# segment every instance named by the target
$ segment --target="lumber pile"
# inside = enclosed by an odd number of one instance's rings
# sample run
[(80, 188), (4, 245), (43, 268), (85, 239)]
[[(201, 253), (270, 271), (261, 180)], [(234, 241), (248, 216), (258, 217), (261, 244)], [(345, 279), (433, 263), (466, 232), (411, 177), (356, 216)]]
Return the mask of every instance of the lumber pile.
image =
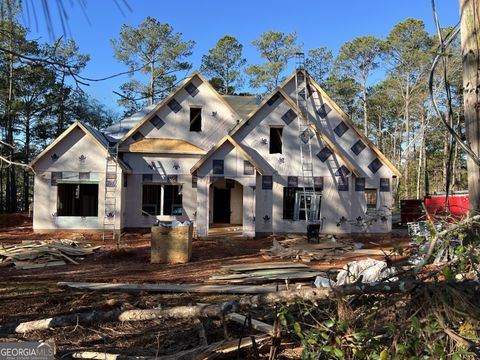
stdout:
[(308, 243), (306, 239), (302, 238), (298, 238), (296, 239), (291, 239), (280, 243), (274, 239), (272, 247), (268, 249), (261, 249), (260, 251), (263, 257), (267, 259), (288, 259), (309, 262), (313, 260), (329, 260), (337, 258), (347, 252), (355, 250), (352, 244), (341, 242), (335, 242), (328, 240), (324, 242), (314, 244), (312, 243)]
[(275, 259), (286, 259), (305, 262), (316, 261), (330, 261), (358, 257), (387, 256), (394, 251), (392, 248), (385, 249), (378, 248), (374, 249), (362, 249), (357, 247), (358, 245), (362, 246), (364, 244), (353, 244), (345, 242), (328, 240), (318, 243), (310, 243), (304, 238), (294, 238), (279, 242), (274, 239), (272, 247), (268, 249), (261, 249), (260, 251), (263, 257), (268, 260)]
[(209, 277), (211, 281), (219, 281), (223, 282), (245, 284), (262, 283), (280, 281), (309, 281), (322, 273), (305, 264), (290, 262), (263, 262), (261, 263), (255, 263), (239, 265), (227, 266), (222, 267), (225, 273)]
[(34, 269), (41, 268), (64, 265), (67, 263), (80, 264), (73, 258), (84, 257), (93, 253), (102, 246), (94, 246), (87, 242), (64, 239), (59, 240), (23, 241), (21, 244), (11, 245), (0, 244), (0, 267), (10, 266), (13, 265), (18, 269)]

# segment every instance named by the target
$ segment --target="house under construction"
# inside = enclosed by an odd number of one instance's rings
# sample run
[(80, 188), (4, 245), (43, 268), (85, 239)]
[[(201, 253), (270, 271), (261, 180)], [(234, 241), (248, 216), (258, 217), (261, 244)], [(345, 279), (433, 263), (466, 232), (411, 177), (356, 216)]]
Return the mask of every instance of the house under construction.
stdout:
[(323, 233), (384, 232), (391, 231), (392, 179), (400, 174), (387, 158), (376, 148), (327, 94), (300, 67), (281, 86), (260, 101), (256, 96), (220, 96), (200, 73), (195, 72), (163, 101), (148, 107), (101, 132), (77, 121), (31, 162), (36, 172), (34, 196), (34, 230), (75, 229), (97, 229), (113, 234), (124, 229), (149, 227), (157, 221), (192, 220), (198, 236), (207, 236), (213, 224), (234, 224), (242, 229), (243, 236), (250, 237), (267, 233), (303, 233), (309, 224), (318, 224)]

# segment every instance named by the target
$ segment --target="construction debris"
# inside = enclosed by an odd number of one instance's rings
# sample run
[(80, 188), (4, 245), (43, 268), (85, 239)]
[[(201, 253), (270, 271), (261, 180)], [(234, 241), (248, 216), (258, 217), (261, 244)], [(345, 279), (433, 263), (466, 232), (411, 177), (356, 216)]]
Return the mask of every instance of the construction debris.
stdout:
[(343, 268), (337, 275), (336, 281), (324, 277), (318, 276), (315, 280), (314, 285), (317, 287), (327, 287), (338, 286), (355, 283), (372, 283), (384, 280), (396, 281), (399, 279), (393, 275), (395, 275), (395, 271), (393, 268), (389, 267), (386, 261), (381, 261), (368, 258), (366, 259), (360, 260), (348, 263)]
[(225, 266), (222, 268), (230, 273), (225, 274), (215, 275), (210, 277), (210, 281), (219, 281), (233, 283), (263, 283), (277, 281), (285, 281), (308, 280), (313, 279), (321, 273), (305, 264), (289, 262), (263, 262), (261, 263), (254, 263), (241, 265)]
[(308, 243), (306, 238), (297, 238), (284, 241), (280, 244), (276, 239), (273, 239), (273, 246), (269, 249), (264, 249), (260, 250), (264, 258), (270, 259), (271, 258), (289, 259), (309, 262), (313, 260), (328, 260), (343, 254), (348, 251), (352, 251), (354, 249), (353, 245), (341, 242), (328, 240), (328, 241), (315, 244)]
[(352, 257), (367, 256), (388, 256), (395, 252), (392, 248), (384, 249), (369, 249), (361, 248), (365, 245), (361, 243), (350, 243), (342, 242), (333, 237), (328, 238), (328, 240), (316, 244), (308, 243), (306, 238), (301, 237), (285, 240), (281, 243), (273, 238), (273, 246), (269, 249), (265, 249), (259, 250), (265, 259), (288, 259), (305, 262), (316, 261), (330, 261)]
[(102, 246), (93, 246), (90, 243), (65, 239), (60, 240), (39, 240), (23, 241), (21, 245), (8, 245), (0, 244), (0, 267), (9, 266), (13, 265), (18, 269), (32, 269), (41, 268), (64, 265), (68, 262), (76, 265), (80, 264), (72, 257), (83, 257), (92, 254)]

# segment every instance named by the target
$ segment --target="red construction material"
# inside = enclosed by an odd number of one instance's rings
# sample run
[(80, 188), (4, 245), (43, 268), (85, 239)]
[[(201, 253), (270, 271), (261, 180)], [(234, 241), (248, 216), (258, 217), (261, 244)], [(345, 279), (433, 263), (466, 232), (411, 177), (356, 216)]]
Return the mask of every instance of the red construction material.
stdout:
[[(449, 195), (449, 209), (450, 215), (454, 218), (461, 218), (467, 216), (469, 208), (469, 197), (468, 193), (461, 192), (463, 193), (454, 193), (451, 195)], [(432, 219), (435, 218), (442, 218), (446, 216), (446, 201), (445, 194), (437, 194), (433, 195), (425, 196), (425, 205)]]

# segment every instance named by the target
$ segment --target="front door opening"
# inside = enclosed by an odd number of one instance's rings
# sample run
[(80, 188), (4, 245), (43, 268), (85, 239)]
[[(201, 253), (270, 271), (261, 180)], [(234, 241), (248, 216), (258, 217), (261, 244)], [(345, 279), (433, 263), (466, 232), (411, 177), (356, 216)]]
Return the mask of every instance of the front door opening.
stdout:
[(230, 216), (231, 214), (231, 188), (219, 188), (213, 185), (213, 222), (216, 223), (230, 224), (231, 220)]

